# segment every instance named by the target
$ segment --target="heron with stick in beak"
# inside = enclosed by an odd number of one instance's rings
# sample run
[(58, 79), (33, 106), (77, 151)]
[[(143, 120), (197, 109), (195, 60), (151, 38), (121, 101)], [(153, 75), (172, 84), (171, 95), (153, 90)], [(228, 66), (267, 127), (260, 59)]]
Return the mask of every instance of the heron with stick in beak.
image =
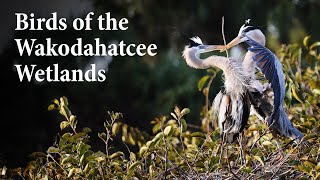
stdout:
[[(198, 68), (203, 69), (211, 67), (217, 67), (223, 70), (225, 80), (224, 84), (225, 90), (220, 92), (216, 97), (213, 104), (214, 110), (218, 117), (219, 125), (222, 134), (226, 136), (227, 142), (232, 142), (243, 130), (247, 122), (250, 113), (250, 109), (261, 119), (266, 122), (277, 142), (278, 147), (282, 156), (283, 152), (278, 139), (278, 135), (288, 137), (296, 141), (300, 140), (304, 137), (299, 130), (293, 126), (284, 109), (285, 84), (282, 66), (275, 54), (265, 47), (265, 36), (258, 28), (251, 26), (246, 22), (240, 29), (236, 38), (226, 45), (203, 45), (202, 41), (197, 37), (190, 39), (190, 46), (185, 48), (183, 55), (188, 65), (194, 68)], [(230, 49), (240, 43), (246, 43), (248, 46), (248, 50), (242, 62), (236, 59), (219, 56), (210, 56), (204, 59), (200, 59), (200, 54), (206, 52), (219, 50), (224, 51)], [(269, 83), (263, 85), (256, 79), (255, 75), (256, 67), (262, 72)], [(273, 95), (271, 98), (268, 92), (272, 88)]]

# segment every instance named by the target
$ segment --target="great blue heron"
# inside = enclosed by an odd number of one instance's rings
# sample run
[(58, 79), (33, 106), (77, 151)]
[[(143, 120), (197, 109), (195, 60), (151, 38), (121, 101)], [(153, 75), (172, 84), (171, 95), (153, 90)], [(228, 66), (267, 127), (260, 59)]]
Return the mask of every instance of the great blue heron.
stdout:
[(248, 118), (250, 113), (250, 102), (249, 97), (250, 79), (245, 74), (241, 62), (235, 59), (221, 56), (210, 56), (204, 59), (200, 59), (200, 54), (209, 51), (214, 50), (218, 47), (215, 46), (205, 45), (204, 46), (200, 38), (196, 37), (190, 39), (190, 46), (185, 48), (183, 55), (188, 65), (194, 68), (200, 69), (204, 69), (212, 67), (217, 67), (223, 70), (225, 78), (224, 85), (225, 90), (220, 92), (216, 97), (214, 103), (214, 109), (218, 117), (219, 126), (222, 134), (226, 134), (226, 138), (228, 142), (233, 142), (235, 138), (244, 128), (247, 123)]
[[(270, 50), (265, 47), (265, 36), (260, 30), (252, 26), (247, 26), (244, 24), (240, 29), (237, 37), (225, 46), (221, 45), (203, 45), (202, 41), (197, 37), (190, 39), (190, 46), (185, 48), (183, 52), (183, 56), (189, 66), (202, 69), (214, 66), (223, 70), (225, 78), (224, 86), (225, 90), (220, 92), (215, 98), (213, 106), (218, 115), (219, 126), (222, 133), (226, 135), (228, 142), (232, 142), (235, 138), (244, 128), (247, 123), (250, 111), (250, 105), (260, 119), (265, 120), (272, 131), (274, 137), (278, 134), (295, 139), (302, 139), (303, 136), (300, 131), (293, 126), (283, 108), (283, 103), (285, 92), (285, 86), (284, 77), (281, 64), (277, 57)], [(233, 58), (228, 58), (221, 56), (210, 56), (204, 59), (200, 59), (200, 54), (205, 52), (217, 50), (226, 50), (242, 42), (244, 42), (249, 45), (248, 50), (242, 62)], [(273, 103), (268, 93), (269, 85), (263, 85), (255, 78), (255, 70), (257, 66), (271, 85), (273, 92)], [(279, 143), (277, 140), (278, 147), (280, 148)]]

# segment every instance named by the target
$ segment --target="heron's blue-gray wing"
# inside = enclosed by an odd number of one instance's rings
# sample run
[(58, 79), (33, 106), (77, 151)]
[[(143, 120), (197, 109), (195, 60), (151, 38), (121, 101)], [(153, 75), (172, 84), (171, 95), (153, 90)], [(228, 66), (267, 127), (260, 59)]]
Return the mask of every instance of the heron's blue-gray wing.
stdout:
[(273, 53), (267, 48), (261, 45), (249, 37), (247, 36), (248, 40), (245, 42), (249, 45), (248, 50), (256, 54), (253, 57), (253, 59), (271, 85), (272, 88), (274, 93), (274, 109), (270, 117), (270, 119), (269, 123), (273, 122), (273, 119), (276, 119), (275, 115), (278, 114), (279, 107), (282, 106), (283, 101), (285, 94), (285, 84), (283, 72), (282, 67), (282, 65), (274, 53)]
[(281, 134), (285, 136), (290, 137), (294, 139), (302, 139), (303, 136), (301, 132), (293, 126), (284, 110), (283, 106), (283, 102), (285, 94), (285, 85), (284, 76), (281, 63), (275, 55), (275, 54), (265, 47), (261, 45), (249, 37), (246, 37), (249, 39), (246, 42), (249, 46), (248, 50), (254, 53), (253, 59), (271, 85), (274, 93), (274, 106), (273, 111), (268, 121), (269, 125), (274, 122), (273, 128)]

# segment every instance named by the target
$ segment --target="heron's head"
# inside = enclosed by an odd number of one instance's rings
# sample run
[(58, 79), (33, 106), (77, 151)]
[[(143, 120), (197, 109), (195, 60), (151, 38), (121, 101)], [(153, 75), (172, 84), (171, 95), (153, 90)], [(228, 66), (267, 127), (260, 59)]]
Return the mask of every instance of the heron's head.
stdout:
[(240, 39), (240, 42), (243, 42), (247, 40), (248, 38), (246, 37), (249, 37), (257, 42), (262, 45), (265, 46), (265, 37), (261, 30), (256, 27), (252, 26), (245, 26), (245, 23), (240, 29), (237, 37), (241, 38)]
[(245, 24), (243, 25), (242, 25), (239, 31), (238, 36), (231, 41), (231, 42), (226, 45), (225, 49), (229, 49), (236, 45), (240, 43), (248, 40), (248, 37), (252, 39), (258, 43), (264, 46), (265, 46), (265, 37), (261, 30), (256, 27), (252, 26), (248, 26)]
[(188, 38), (188, 40), (190, 44), (190, 45), (185, 48), (187, 49), (189, 49), (196, 50), (198, 54), (203, 53), (208, 52), (213, 50), (211, 49), (216, 49), (214, 45), (204, 45), (201, 39), (197, 36), (190, 38)]

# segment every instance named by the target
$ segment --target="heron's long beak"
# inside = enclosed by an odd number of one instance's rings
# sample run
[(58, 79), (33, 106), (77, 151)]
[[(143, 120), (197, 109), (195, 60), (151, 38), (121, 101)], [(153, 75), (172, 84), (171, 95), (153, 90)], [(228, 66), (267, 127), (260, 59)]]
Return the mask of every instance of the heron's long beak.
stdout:
[(204, 49), (206, 50), (203, 52), (207, 52), (220, 50), (220, 52), (221, 52), (225, 51), (242, 42), (241, 38), (239, 36), (235, 38), (232, 41), (226, 45), (206, 45)]
[(205, 45), (204, 52), (205, 52), (215, 51), (225, 49), (225, 46), (223, 45)]
[(235, 38), (229, 43), (225, 46), (224, 47), (223, 49), (220, 49), (220, 51), (225, 51), (242, 42), (241, 38), (238, 36)]

